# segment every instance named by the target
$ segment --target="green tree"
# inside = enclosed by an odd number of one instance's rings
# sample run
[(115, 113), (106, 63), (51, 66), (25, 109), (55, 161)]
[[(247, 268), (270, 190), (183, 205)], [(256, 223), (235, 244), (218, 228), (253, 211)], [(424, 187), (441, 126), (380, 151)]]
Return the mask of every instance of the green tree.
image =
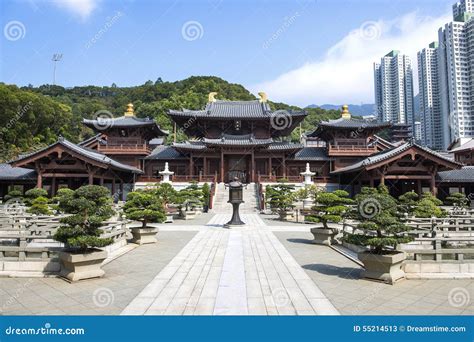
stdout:
[(47, 197), (40, 196), (35, 198), (31, 201), (31, 205), (27, 210), (27, 212), (32, 214), (39, 215), (51, 215), (51, 210), (50, 210), (48, 205), (49, 201)]
[(417, 205), (419, 198), (418, 194), (413, 191), (410, 191), (398, 197), (400, 211), (409, 215), (410, 216), (412, 216)]
[(108, 239), (100, 238), (101, 231), (99, 228), (105, 220), (109, 219), (113, 214), (111, 193), (107, 188), (96, 185), (88, 185), (81, 187), (73, 192), (72, 197), (69, 191), (62, 191), (60, 196), (63, 196), (60, 206), (65, 212), (73, 215), (61, 219), (62, 224), (54, 235), (54, 239), (64, 243), (68, 249), (86, 252), (89, 248), (98, 247), (102, 247), (111, 244), (113, 240), (109, 238)]
[(166, 218), (165, 212), (162, 201), (151, 191), (142, 190), (140, 191), (130, 192), (127, 197), (126, 203), (124, 205), (124, 212), (127, 218), (136, 221), (142, 222), (142, 228), (146, 228), (148, 223), (159, 222), (164, 222)]
[(43, 197), (46, 198), (48, 197), (48, 193), (45, 189), (39, 188), (34, 188), (25, 192), (25, 200), (28, 205), (31, 205), (34, 200), (39, 197)]
[(416, 208), (414, 210), (414, 214), (416, 217), (423, 218), (438, 217), (442, 217), (446, 216), (446, 212), (442, 208), (438, 207), (443, 204), (441, 200), (437, 199), (436, 197), (429, 192), (425, 192), (427, 193), (423, 193), (420, 199), (416, 204)]
[(458, 192), (459, 193), (454, 193), (449, 195), (445, 200), (446, 204), (451, 205), (455, 207), (455, 209), (461, 209), (461, 210), (468, 207), (469, 201), (469, 200), (464, 193)]
[(357, 209), (356, 213), (359, 223), (356, 228), (362, 233), (348, 234), (344, 237), (345, 241), (360, 245), (369, 246), (374, 254), (383, 254), (390, 250), (389, 247), (396, 248), (397, 244), (411, 241), (413, 239), (406, 234), (411, 228), (400, 222), (397, 205), (397, 201), (390, 195), (386, 186), (382, 185), (377, 188), (363, 187), (360, 193), (356, 197)]
[(266, 201), (272, 210), (276, 210), (280, 215), (280, 216), (284, 215), (286, 211), (293, 209), (295, 207), (294, 203), (296, 199), (295, 186), (290, 184), (281, 183), (274, 185), (266, 185)]
[(350, 209), (349, 205), (353, 204), (355, 202), (349, 198), (348, 192), (341, 190), (337, 190), (333, 192), (319, 192), (316, 197), (316, 203), (312, 209), (313, 213), (305, 217), (305, 220), (312, 222), (318, 222), (322, 223), (325, 229), (329, 229), (328, 224), (329, 222), (333, 223), (337, 223), (341, 222)]

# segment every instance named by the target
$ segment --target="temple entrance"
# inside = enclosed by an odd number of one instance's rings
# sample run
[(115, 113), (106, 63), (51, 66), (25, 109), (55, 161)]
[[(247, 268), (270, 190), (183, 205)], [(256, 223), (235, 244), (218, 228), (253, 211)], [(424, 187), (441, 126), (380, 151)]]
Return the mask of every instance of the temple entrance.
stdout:
[(249, 156), (245, 155), (226, 155), (225, 162), (225, 182), (228, 182), (232, 180), (236, 177), (243, 183), (248, 183), (249, 179)]

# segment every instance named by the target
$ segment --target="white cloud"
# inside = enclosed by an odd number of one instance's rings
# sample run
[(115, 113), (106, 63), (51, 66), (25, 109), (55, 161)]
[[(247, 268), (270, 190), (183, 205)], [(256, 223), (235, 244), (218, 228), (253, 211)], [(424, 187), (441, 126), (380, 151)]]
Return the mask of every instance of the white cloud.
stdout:
[(91, 14), (97, 7), (99, 0), (53, 0), (53, 3), (58, 7), (78, 16), (83, 20), (87, 19)]
[(312, 104), (374, 103), (373, 71), (373, 63), (380, 60), (382, 56), (392, 50), (398, 50), (410, 56), (414, 70), (415, 85), (417, 85), (416, 60), (416, 53), (433, 41), (437, 41), (438, 29), (450, 20), (451, 16), (447, 14), (437, 18), (422, 16), (416, 12), (412, 12), (390, 21), (376, 21), (363, 23), (360, 27), (351, 32), (327, 51), (324, 57), (319, 60), (311, 61), (296, 69), (283, 74), (274, 79), (263, 82), (249, 87), (253, 92), (266, 91), (271, 100), (284, 102), (301, 106)]

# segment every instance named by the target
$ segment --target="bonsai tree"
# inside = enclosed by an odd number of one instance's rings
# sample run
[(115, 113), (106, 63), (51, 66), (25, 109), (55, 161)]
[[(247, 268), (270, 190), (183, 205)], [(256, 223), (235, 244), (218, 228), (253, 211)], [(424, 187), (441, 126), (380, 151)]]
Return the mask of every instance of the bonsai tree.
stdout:
[(34, 188), (25, 192), (25, 201), (27, 205), (31, 205), (34, 200), (39, 197), (47, 198), (48, 197), (48, 193), (45, 189), (39, 188)]
[(184, 189), (180, 190), (177, 194), (176, 198), (176, 202), (180, 205), (180, 208), (185, 207), (186, 211), (189, 210), (189, 206), (204, 205), (204, 197), (202, 189), (196, 184), (198, 183), (194, 183)]
[(306, 221), (322, 223), (324, 229), (329, 229), (328, 224), (329, 222), (334, 223), (338, 223), (342, 221), (345, 216), (349, 211), (348, 205), (355, 203), (352, 199), (348, 198), (349, 196), (348, 192), (341, 190), (337, 190), (333, 192), (326, 192), (326, 191), (318, 193), (316, 197), (316, 204), (311, 209), (315, 212), (305, 217)]
[(74, 191), (68, 188), (62, 188), (57, 191), (56, 196), (52, 198), (52, 203), (56, 203), (55, 208), (57, 210), (61, 212), (66, 213), (73, 209), (74, 208), (70, 208), (71, 202), (74, 197)]
[(400, 211), (407, 214), (408, 216), (412, 216), (414, 212), (417, 205), (417, 201), (419, 200), (419, 195), (413, 191), (410, 191), (398, 197)]
[(266, 190), (266, 196), (267, 202), (270, 206), (271, 209), (277, 211), (282, 218), (287, 211), (294, 208), (294, 202), (296, 198), (296, 194), (294, 191), (295, 186), (291, 185), (282, 183), (275, 185), (267, 185)]
[(422, 194), (421, 199), (416, 203), (416, 207), (414, 210), (414, 215), (421, 218), (442, 217), (446, 216), (446, 212), (442, 208), (438, 207), (443, 204), (441, 200), (438, 199), (429, 192)]
[(19, 190), (13, 189), (8, 192), (6, 196), (5, 194), (4, 200), (7, 201), (13, 199), (21, 199), (23, 196), (22, 192)]
[(160, 184), (159, 183), (154, 191), (154, 193), (159, 199), (160, 197), (162, 205), (165, 210), (166, 210), (169, 204), (176, 202), (177, 192), (170, 183), (161, 183)]
[(140, 221), (142, 224), (142, 228), (146, 228), (147, 224), (153, 222), (164, 222), (166, 218), (163, 204), (159, 197), (155, 195), (152, 191), (140, 190), (128, 194), (127, 199), (124, 205), (124, 213), (127, 218), (136, 221)]
[(210, 187), (208, 183), (204, 183), (202, 187), (203, 198), (205, 209), (209, 208), (210, 202)]
[(463, 193), (457, 192), (459, 193), (454, 193), (449, 195), (445, 200), (446, 204), (454, 206), (453, 211), (461, 211), (466, 208), (467, 208), (469, 203), (469, 199), (466, 197), (464, 193)]
[(109, 190), (105, 187), (94, 185), (86, 185), (72, 192), (68, 191), (61, 191), (60, 197), (61, 197), (59, 206), (63, 211), (72, 215), (61, 219), (62, 224), (54, 235), (54, 239), (64, 243), (67, 248), (71, 250), (85, 252), (90, 249), (96, 247), (103, 247), (112, 243), (112, 239), (108, 239), (100, 238), (101, 232), (99, 228), (105, 220), (109, 219), (113, 215), (112, 205), (112, 201)]
[(27, 209), (27, 212), (32, 214), (39, 215), (51, 215), (51, 210), (49, 209), (48, 202), (49, 202), (48, 198), (41, 196), (39, 196), (32, 200), (30, 208)]
[(296, 193), (296, 197), (298, 200), (302, 200), (310, 198), (310, 199), (315, 200), (317, 195), (321, 190), (320, 188), (313, 184), (314, 185), (305, 186), (297, 191)]
[(412, 228), (400, 222), (397, 210), (397, 201), (390, 195), (386, 186), (382, 185), (377, 188), (363, 187), (360, 194), (356, 196), (357, 208), (356, 215), (360, 222), (356, 227), (362, 233), (349, 234), (344, 237), (344, 240), (351, 243), (370, 247), (371, 254), (385, 254), (396, 248), (397, 244), (411, 241), (413, 239), (405, 234)]

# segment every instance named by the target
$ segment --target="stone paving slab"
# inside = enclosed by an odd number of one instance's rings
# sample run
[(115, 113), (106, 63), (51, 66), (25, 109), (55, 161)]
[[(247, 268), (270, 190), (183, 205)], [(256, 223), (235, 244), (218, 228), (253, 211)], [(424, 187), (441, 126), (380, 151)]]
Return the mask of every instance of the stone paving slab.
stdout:
[(274, 232), (277, 237), (310, 278), (342, 314), (351, 315), (474, 315), (474, 280), (470, 279), (462, 280), (404, 280), (393, 286), (364, 279), (361, 276), (362, 267), (330, 248), (325, 246), (311, 244), (312, 236), (309, 232), (287, 232)]
[(112, 261), (103, 267), (106, 273), (103, 278), (70, 283), (58, 278), (0, 278), (0, 313), (6, 315), (117, 315), (152, 281), (154, 276), (162, 270), (194, 236), (196, 232), (159, 232), (157, 236), (158, 243), (138, 247)]

